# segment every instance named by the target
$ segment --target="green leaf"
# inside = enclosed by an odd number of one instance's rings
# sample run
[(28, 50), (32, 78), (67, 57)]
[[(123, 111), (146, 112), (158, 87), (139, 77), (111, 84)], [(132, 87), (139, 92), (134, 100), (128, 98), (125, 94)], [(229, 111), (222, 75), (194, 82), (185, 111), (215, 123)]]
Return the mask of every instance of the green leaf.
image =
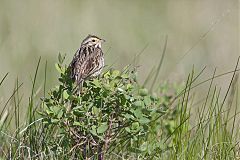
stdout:
[(152, 114), (156, 113), (156, 109), (154, 108), (155, 109), (149, 108), (143, 108), (142, 111), (144, 115), (147, 115), (152, 116)]
[(154, 101), (158, 100), (158, 97), (156, 93), (154, 93), (149, 97)]
[(149, 96), (145, 96), (144, 98), (144, 102), (146, 106), (150, 106), (152, 102), (150, 97)]
[(146, 142), (142, 142), (144, 143), (140, 146), (140, 150), (144, 152), (145, 151), (147, 150), (148, 143)]
[(131, 133), (131, 131), (129, 127), (126, 127), (125, 130), (129, 133)]
[(126, 94), (124, 94), (125, 99), (127, 100), (131, 98), (132, 97)]
[(69, 95), (65, 89), (63, 92), (63, 97), (64, 99), (68, 99), (69, 97)]
[(125, 117), (125, 118), (134, 120), (134, 116), (127, 113), (127, 114), (122, 115)]
[(62, 58), (61, 53), (59, 53), (58, 56), (58, 60), (61, 64)]
[(123, 92), (125, 91), (121, 88), (117, 88), (117, 91), (122, 92)]
[(63, 112), (64, 111), (60, 110), (57, 115), (57, 118), (60, 118), (58, 119), (62, 118), (63, 114)]
[(170, 121), (164, 122), (165, 124), (165, 126), (169, 133), (173, 133), (173, 132), (175, 128), (175, 122), (172, 120), (168, 120)]
[(98, 79), (95, 79), (91, 82), (96, 86), (94, 87), (100, 88), (101, 88), (101, 87), (100, 83)]
[(134, 124), (133, 122), (131, 128), (134, 130), (138, 130), (139, 128), (139, 123), (138, 122), (134, 122)]
[(123, 106), (125, 105), (127, 101), (124, 95), (125, 94), (121, 94), (120, 96), (119, 94), (119, 98), (118, 96), (120, 104)]
[(129, 75), (127, 74), (122, 74), (121, 77), (125, 79), (129, 78)]
[(97, 117), (98, 116), (101, 110), (98, 108), (94, 106), (92, 109), (93, 115), (94, 113)]
[(103, 123), (98, 127), (97, 132), (98, 133), (100, 134), (105, 132), (108, 128), (108, 127), (107, 123)]
[(80, 117), (84, 114), (84, 111), (76, 110), (74, 110), (73, 113), (75, 116)]
[(146, 124), (150, 122), (150, 120), (149, 119), (145, 117), (141, 117), (139, 120), (140, 123), (142, 124)]
[(112, 77), (114, 78), (120, 75), (120, 71), (118, 70), (113, 70), (112, 73)]
[(139, 90), (139, 94), (142, 96), (147, 96), (148, 94), (148, 90), (145, 88)]
[(140, 110), (142, 109), (138, 109), (134, 110), (132, 108), (131, 112), (135, 115), (136, 118), (141, 118), (143, 115), (142, 111)]
[(117, 87), (117, 84), (118, 82), (114, 80), (109, 82), (111, 83), (109, 84), (111, 88), (111, 90), (112, 90)]
[(58, 106), (53, 106), (52, 105), (51, 110), (54, 114), (55, 115), (57, 115), (59, 111), (61, 108)]
[(60, 121), (57, 119), (51, 119), (51, 123), (58, 123)]
[(55, 65), (56, 70), (60, 73), (64, 73), (63, 72), (60, 65), (57, 63)]
[(58, 56), (58, 60), (61, 65), (64, 61), (66, 56), (66, 54), (62, 55), (60, 54), (62, 53), (59, 53)]
[(49, 114), (53, 114), (54, 112), (49, 109), (46, 109), (46, 113)]
[(133, 106), (139, 108), (139, 107), (143, 107), (144, 105), (143, 101), (137, 101), (133, 103)]
[(110, 85), (105, 83), (104, 82), (103, 87), (104, 89), (108, 91), (110, 91), (112, 89)]
[(129, 90), (133, 88), (133, 85), (129, 83), (129, 84), (126, 85), (127, 90)]
[(109, 78), (110, 74), (110, 71), (106, 71), (108, 72), (104, 73), (103, 77), (105, 78)]
[(81, 123), (80, 122), (74, 121), (73, 125), (76, 126), (81, 126)]
[(97, 126), (93, 126), (91, 128), (93, 129), (90, 130), (90, 134), (91, 133), (96, 136), (97, 136), (96, 127)]
[(74, 110), (79, 110), (83, 108), (83, 106), (77, 106), (72, 109)]

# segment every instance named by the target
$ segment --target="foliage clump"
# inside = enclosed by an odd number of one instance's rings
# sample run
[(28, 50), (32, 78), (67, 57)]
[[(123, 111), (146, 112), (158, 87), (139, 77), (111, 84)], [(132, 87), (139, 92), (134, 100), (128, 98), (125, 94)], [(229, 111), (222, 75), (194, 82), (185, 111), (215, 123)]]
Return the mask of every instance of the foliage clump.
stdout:
[[(168, 108), (168, 102), (170, 104), (171, 96), (162, 94), (160, 98), (155, 94), (151, 94), (147, 89), (142, 87), (137, 81), (136, 76), (136, 72), (127, 68), (122, 72), (111, 69), (105, 72), (98, 78), (85, 81), (79, 95), (76, 91), (77, 86), (70, 78), (68, 69), (62, 65), (62, 61), (60, 56), (60, 62), (55, 66), (61, 74), (59, 80), (61, 84), (49, 92), (49, 97), (44, 99), (45, 108), (43, 113), (45, 128), (50, 128), (55, 131), (52, 134), (54, 138), (48, 145), (51, 150), (59, 151), (59, 156), (70, 155), (76, 158), (97, 158), (102, 159), (105, 157), (111, 157), (117, 155), (121, 157), (130, 157), (135, 153), (141, 153), (142, 158), (160, 154), (163, 148), (163, 139), (169, 136), (174, 131), (174, 125), (173, 121), (176, 117), (176, 112)], [(165, 150), (167, 145), (165, 143)]]

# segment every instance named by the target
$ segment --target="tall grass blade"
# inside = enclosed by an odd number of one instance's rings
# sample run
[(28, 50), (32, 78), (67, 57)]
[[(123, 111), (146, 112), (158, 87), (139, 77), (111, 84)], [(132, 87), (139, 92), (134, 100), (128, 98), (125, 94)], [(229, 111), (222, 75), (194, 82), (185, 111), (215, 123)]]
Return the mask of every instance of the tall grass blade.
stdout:
[(0, 87), (8, 75), (10, 73), (6, 73), (5, 75), (0, 82)]
[(165, 39), (164, 47), (162, 53), (161, 58), (159, 64), (157, 68), (157, 73), (155, 75), (154, 79), (150, 88), (150, 91), (152, 91), (154, 86), (155, 86), (155, 84), (159, 75), (161, 67), (162, 66), (166, 51), (167, 47), (168, 36), (166, 36)]
[(229, 92), (234, 81), (234, 80), (237, 70), (240, 58), (240, 55), (237, 60), (237, 62), (233, 73), (232, 78), (230, 82), (229, 86), (226, 93), (222, 103), (221, 105), (221, 109), (220, 107), (221, 110), (227, 98)]

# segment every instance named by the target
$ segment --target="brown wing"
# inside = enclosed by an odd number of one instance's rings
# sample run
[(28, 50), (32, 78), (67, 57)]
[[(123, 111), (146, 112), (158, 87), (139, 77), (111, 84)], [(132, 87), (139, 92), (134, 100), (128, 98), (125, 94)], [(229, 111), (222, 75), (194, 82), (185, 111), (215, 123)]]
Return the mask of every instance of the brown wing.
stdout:
[(71, 78), (74, 79), (79, 85), (82, 81), (82, 68), (83, 70), (82, 66), (85, 60), (86, 60), (87, 54), (86, 50), (83, 48), (79, 48), (81, 49), (78, 49), (74, 56), (74, 57), (71, 63), (70, 62), (71, 74)]
[(78, 49), (75, 54), (72, 61), (71, 62), (69, 66), (71, 74), (70, 72), (71, 75), (71, 78), (76, 81), (79, 73), (80, 72), (79, 59), (80, 53), (80, 49)]
[(71, 64), (70, 63), (71, 69), (71, 77), (79, 84), (84, 80), (89, 77), (90, 77), (97, 72), (100, 72), (103, 66), (103, 63), (98, 62), (102, 59), (103, 54), (100, 48), (82, 47), (75, 55), (75, 56)]

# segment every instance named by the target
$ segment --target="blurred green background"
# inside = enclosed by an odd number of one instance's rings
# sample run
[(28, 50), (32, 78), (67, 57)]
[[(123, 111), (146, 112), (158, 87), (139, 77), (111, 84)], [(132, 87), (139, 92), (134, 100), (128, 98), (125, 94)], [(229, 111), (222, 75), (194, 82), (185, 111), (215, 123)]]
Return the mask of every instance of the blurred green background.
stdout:
[[(95, 34), (107, 41), (104, 45), (106, 64), (120, 69), (133, 61), (134, 56), (144, 50), (139, 61), (139, 79), (143, 82), (150, 70), (159, 63), (163, 47), (165, 36), (168, 35), (168, 44), (166, 54), (159, 78), (159, 83), (164, 80), (179, 81), (186, 79), (186, 75), (191, 71), (193, 64), (198, 71), (205, 66), (208, 66), (201, 79), (205, 79), (211, 76), (215, 67), (217, 67), (217, 73), (221, 73), (233, 70), (239, 53), (239, 0), (169, 0), (165, 1), (161, 0), (130, 0), (114, 0), (77, 1), (57, 0), (40, 0), (42, 1), (30, 0), (23, 1), (15, 0), (0, 0), (0, 77), (3, 77), (6, 72), (10, 72), (9, 76), (0, 89), (0, 103), (8, 97), (12, 91), (17, 78), (24, 83), (21, 90), (27, 97), (31, 87), (31, 77), (33, 76), (39, 57), (42, 57), (40, 72), (38, 79), (38, 83), (41, 88), (43, 81), (43, 76), (44, 64), (47, 59), (48, 63), (48, 81), (47, 88), (52, 88), (57, 80), (57, 74), (55, 71), (54, 64), (57, 60), (58, 53), (67, 53), (67, 58), (66, 63), (69, 64), (75, 52), (80, 45), (81, 41), (89, 34)], [(226, 87), (231, 77), (230, 75), (218, 79), (219, 84)]]

